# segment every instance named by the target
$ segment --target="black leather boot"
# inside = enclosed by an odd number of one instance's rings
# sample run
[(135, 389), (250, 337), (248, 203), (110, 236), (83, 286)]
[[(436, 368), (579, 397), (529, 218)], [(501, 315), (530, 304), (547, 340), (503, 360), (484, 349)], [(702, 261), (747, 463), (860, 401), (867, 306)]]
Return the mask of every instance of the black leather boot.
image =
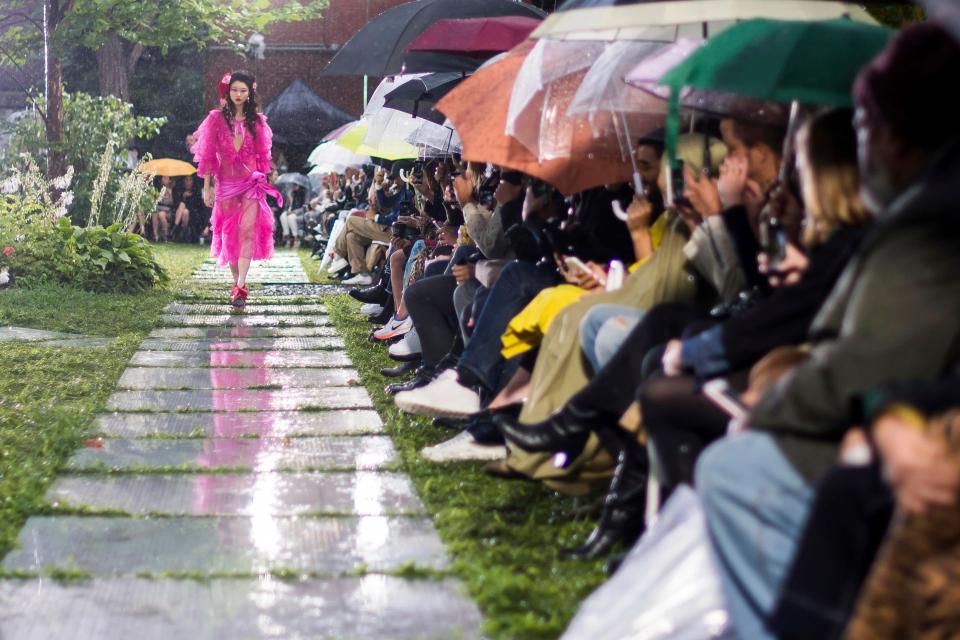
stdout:
[(385, 284), (381, 282), (382, 283), (362, 289), (351, 289), (348, 293), (351, 297), (363, 303), (384, 304), (388, 295)]
[(402, 362), (394, 367), (381, 369), (381, 375), (388, 377), (399, 377), (414, 372), (419, 366), (419, 359), (410, 361)]
[(646, 495), (649, 464), (645, 448), (635, 442), (630, 434), (624, 434), (622, 448), (617, 457), (617, 464), (608, 494), (604, 502), (603, 510), (597, 526), (582, 546), (565, 552), (568, 556), (584, 559), (592, 559), (606, 554), (620, 542), (630, 547), (644, 531), (645, 525)]
[(411, 380), (401, 383), (396, 383), (386, 386), (385, 391), (389, 394), (394, 395), (403, 391), (409, 391), (429, 384), (434, 378), (437, 372), (436, 368), (424, 365), (417, 369), (414, 376)]
[(546, 420), (535, 424), (523, 424), (508, 415), (498, 415), (493, 418), (506, 439), (528, 451), (535, 452), (566, 451), (571, 452), (578, 452), (582, 450), (591, 431), (600, 425), (601, 419), (599, 412), (579, 409), (573, 404), (567, 404), (563, 409)]

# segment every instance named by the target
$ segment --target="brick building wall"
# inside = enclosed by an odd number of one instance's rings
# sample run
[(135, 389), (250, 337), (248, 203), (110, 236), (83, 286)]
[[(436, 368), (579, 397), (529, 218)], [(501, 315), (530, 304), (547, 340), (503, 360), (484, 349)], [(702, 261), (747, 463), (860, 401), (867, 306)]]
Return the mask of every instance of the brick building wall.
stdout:
[[(256, 75), (261, 104), (266, 105), (296, 79), (303, 81), (319, 96), (348, 113), (359, 116), (363, 108), (363, 79), (355, 77), (321, 78), (319, 74), (340, 47), (367, 22), (387, 9), (402, 3), (407, 0), (331, 0), (321, 20), (282, 24), (271, 27), (265, 35), (267, 45), (264, 60), (251, 60), (219, 47), (212, 47), (207, 50), (204, 62), (204, 70), (206, 93), (205, 100), (208, 108), (215, 108), (218, 102), (217, 85), (223, 74), (232, 69), (247, 68)], [(376, 86), (377, 79), (370, 79), (371, 89)]]

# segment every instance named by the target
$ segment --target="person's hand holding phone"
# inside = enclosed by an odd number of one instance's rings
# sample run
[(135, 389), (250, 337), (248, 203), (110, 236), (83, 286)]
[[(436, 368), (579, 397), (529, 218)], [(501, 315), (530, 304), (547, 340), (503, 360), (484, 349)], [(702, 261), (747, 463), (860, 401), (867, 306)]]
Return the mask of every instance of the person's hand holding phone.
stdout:
[(767, 276), (771, 286), (776, 287), (798, 283), (809, 266), (809, 259), (801, 250), (791, 243), (787, 242), (784, 248), (784, 256), (778, 263), (771, 265), (768, 254), (764, 253), (758, 254), (758, 271)]

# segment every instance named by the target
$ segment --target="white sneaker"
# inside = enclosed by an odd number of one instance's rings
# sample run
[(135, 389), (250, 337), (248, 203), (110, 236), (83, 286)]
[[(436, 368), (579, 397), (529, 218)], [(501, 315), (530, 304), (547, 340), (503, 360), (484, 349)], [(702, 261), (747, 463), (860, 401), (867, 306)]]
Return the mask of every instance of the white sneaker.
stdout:
[(356, 275), (346, 280), (342, 281), (342, 284), (347, 285), (351, 285), (368, 286), (372, 284), (373, 280), (372, 275), (367, 273), (361, 273)]
[(480, 411), (480, 399), (479, 394), (457, 382), (457, 373), (453, 368), (443, 372), (434, 380), (430, 383), (417, 389), (398, 393), (395, 397), (396, 405), (404, 412), (428, 416), (457, 418), (469, 416)]
[(407, 332), (400, 341), (389, 346), (389, 354), (392, 358), (400, 360), (405, 360), (417, 357), (421, 354), (422, 350), (419, 338), (415, 328)]
[(485, 445), (476, 441), (468, 431), (464, 431), (452, 438), (436, 445), (424, 448), (420, 453), (426, 459), (436, 463), (463, 461), (491, 461), (505, 459), (507, 452), (505, 445)]
[(375, 339), (382, 340), (387, 340), (396, 337), (402, 336), (409, 332), (413, 327), (412, 318), (409, 316), (403, 320), (398, 320), (394, 315), (387, 324), (375, 331), (373, 335)]
[(337, 257), (337, 258), (333, 260), (330, 266), (326, 273), (333, 274), (337, 273), (347, 267), (349, 264), (347, 260), (341, 257)]
[(377, 315), (383, 311), (383, 306), (375, 303), (366, 303), (361, 306), (360, 311), (363, 314), (369, 316), (373, 316)]

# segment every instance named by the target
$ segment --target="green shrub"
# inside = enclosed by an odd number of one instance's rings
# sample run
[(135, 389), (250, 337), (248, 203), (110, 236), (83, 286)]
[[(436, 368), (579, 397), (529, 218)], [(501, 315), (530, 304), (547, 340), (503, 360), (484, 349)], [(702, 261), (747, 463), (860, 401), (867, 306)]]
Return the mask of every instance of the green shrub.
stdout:
[(140, 236), (125, 232), (119, 224), (106, 227), (79, 227), (72, 225), (67, 218), (60, 218), (47, 233), (40, 233), (26, 239), (8, 256), (11, 275), (18, 286), (28, 287), (54, 283), (68, 285), (81, 289), (98, 292), (127, 292), (144, 290), (168, 283), (169, 278), (156, 259), (149, 243)]

